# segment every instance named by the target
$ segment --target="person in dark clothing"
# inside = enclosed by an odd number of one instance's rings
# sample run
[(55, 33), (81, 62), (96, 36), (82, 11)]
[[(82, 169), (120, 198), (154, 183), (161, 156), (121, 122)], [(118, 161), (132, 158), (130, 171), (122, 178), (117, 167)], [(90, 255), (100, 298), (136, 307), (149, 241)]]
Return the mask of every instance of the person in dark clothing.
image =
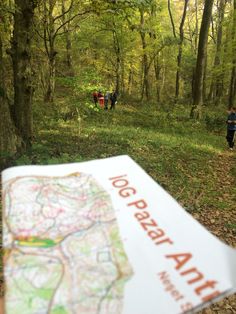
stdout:
[(115, 91), (113, 91), (110, 97), (111, 101), (111, 104), (110, 109), (115, 109), (115, 106), (117, 102), (117, 92)]
[(234, 144), (234, 139), (236, 128), (236, 108), (234, 107), (233, 106), (230, 110), (226, 123), (227, 123), (227, 135), (226, 137), (229, 147), (230, 150), (233, 150)]
[(93, 98), (95, 106), (96, 107), (97, 107), (98, 99), (98, 95), (97, 91), (94, 91), (93, 94)]

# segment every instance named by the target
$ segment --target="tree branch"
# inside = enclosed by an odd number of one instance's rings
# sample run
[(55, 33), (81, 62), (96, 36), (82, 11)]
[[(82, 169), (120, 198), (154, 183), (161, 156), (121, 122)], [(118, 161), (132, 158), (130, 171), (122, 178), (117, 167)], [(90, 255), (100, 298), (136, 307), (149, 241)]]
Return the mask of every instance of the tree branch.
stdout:
[(89, 11), (85, 11), (81, 13), (78, 13), (72, 17), (67, 20), (58, 27), (54, 33), (53, 38), (54, 40), (57, 35), (60, 29), (66, 25), (67, 24), (74, 20), (76, 17), (84, 15), (95, 11), (91, 10), (87, 10)]
[(74, 0), (71, 0), (71, 2), (69, 8), (61, 14), (57, 16), (54, 18), (53, 17), (53, 22), (57, 21), (56, 20), (61, 18), (68, 13), (70, 13), (68, 12), (72, 9), (74, 2)]
[(173, 18), (171, 9), (170, 0), (168, 0), (168, 10), (171, 22), (173, 33), (173, 34), (176, 39), (177, 36), (176, 35), (175, 26)]

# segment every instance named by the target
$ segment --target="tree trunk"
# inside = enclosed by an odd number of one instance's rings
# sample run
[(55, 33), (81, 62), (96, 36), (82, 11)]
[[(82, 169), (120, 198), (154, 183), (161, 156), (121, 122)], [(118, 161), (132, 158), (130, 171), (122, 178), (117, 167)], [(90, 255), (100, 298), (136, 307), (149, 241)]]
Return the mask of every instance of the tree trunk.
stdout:
[(121, 81), (120, 94), (122, 95), (126, 93), (126, 89), (125, 76), (125, 65), (124, 58), (121, 63)]
[(115, 89), (118, 95), (119, 93), (120, 95), (121, 79), (121, 60), (119, 54), (117, 54), (116, 63), (116, 85)]
[(198, 42), (199, 29), (198, 16), (198, 0), (195, 0), (195, 38), (194, 47), (195, 55), (197, 54)]
[[(65, 0), (62, 0), (62, 22), (64, 25), (64, 29), (66, 45), (66, 58), (65, 62), (68, 69), (68, 73), (70, 76), (74, 76), (73, 64), (72, 59), (72, 46), (70, 32), (70, 23), (65, 23), (65, 17), (66, 13), (65, 4)], [(70, 14), (70, 10), (69, 13)], [(70, 19), (70, 15), (69, 16)]]
[(161, 83), (161, 68), (159, 59), (159, 55), (155, 58), (154, 63), (155, 74), (156, 82), (156, 89), (157, 103), (160, 103), (161, 99), (161, 85), (160, 87)]
[(128, 80), (128, 84), (127, 91), (128, 95), (131, 95), (132, 91), (133, 74), (133, 70), (132, 65), (129, 70)]
[(208, 33), (211, 19), (213, 4), (214, 0), (205, 0), (205, 4), (204, 8), (202, 21), (200, 31), (198, 49), (197, 62), (196, 64), (195, 77), (194, 94), (193, 103), (190, 115), (193, 118), (199, 118), (201, 117), (201, 113), (203, 100), (203, 83), (205, 63), (206, 54), (208, 38)]
[(149, 75), (148, 58), (146, 53), (144, 51), (143, 60), (143, 91), (142, 100), (145, 94), (146, 101), (150, 99), (150, 88), (148, 75)]
[[(195, 38), (193, 47), (193, 51), (194, 57), (197, 56), (198, 43), (199, 31), (198, 14), (198, 0), (195, 0)], [(192, 67), (192, 77), (191, 84), (192, 100), (194, 96), (195, 76), (196, 74), (195, 71), (195, 67)]]
[(50, 56), (48, 62), (48, 71), (47, 84), (47, 88), (46, 93), (44, 97), (45, 102), (53, 103), (54, 99), (55, 89), (55, 84), (56, 66), (56, 57), (55, 59), (56, 54), (53, 49), (51, 52), (50, 50)]
[(70, 71), (71, 75), (74, 75), (72, 59), (72, 45), (70, 37), (68, 30), (65, 34), (66, 40), (66, 63)]
[(202, 103), (205, 103), (207, 98), (206, 93), (207, 95), (207, 72), (208, 60), (208, 56), (206, 52), (204, 64), (203, 77), (202, 95)]
[(32, 107), (33, 85), (31, 62), (31, 41), (33, 29), (34, 2), (29, 0), (15, 0), (16, 9), (14, 15), (14, 25), (13, 36), (11, 44), (11, 55), (13, 63), (14, 89), (14, 96), (13, 117), (15, 125), (21, 136), (26, 147), (31, 146), (31, 143), (33, 134)]
[(222, 32), (224, 16), (226, 1), (224, 0), (220, 0), (220, 2), (218, 10), (218, 26), (217, 33), (216, 46), (216, 50), (213, 68), (217, 70), (217, 72), (215, 75), (212, 79), (210, 90), (208, 98), (209, 102), (211, 100), (213, 100), (216, 106), (217, 105), (221, 102), (221, 100), (223, 93), (223, 76), (222, 69), (220, 69), (221, 65), (221, 60), (220, 58), (222, 46)]
[[(221, 67), (221, 59), (220, 57), (221, 53), (222, 43), (223, 25), (225, 9), (226, 4), (226, 0), (222, 0), (220, 1), (219, 14), (219, 22), (217, 36), (217, 47), (215, 59), (215, 66), (219, 68), (220, 67)], [(223, 69), (221, 68), (220, 71), (219, 76), (218, 74), (216, 78), (215, 91), (215, 98), (216, 96), (215, 103), (217, 106), (219, 103), (220, 105), (223, 94), (224, 87), (223, 84), (223, 77), (224, 79)]]
[(232, 41), (233, 49), (232, 47), (233, 53), (232, 67), (230, 84), (229, 91), (229, 101), (228, 106), (229, 108), (233, 106), (235, 106), (236, 92), (236, 0), (234, 0), (233, 20), (232, 37)]
[(10, 112), (4, 81), (5, 76), (4, 72), (3, 61), (3, 55), (2, 38), (0, 32), (0, 110), (1, 114), (0, 125), (0, 167), (2, 170), (3, 165), (7, 159), (13, 155), (17, 152), (17, 147), (20, 143), (19, 138), (16, 134), (16, 130), (11, 118)]
[(182, 55), (184, 36), (184, 26), (186, 15), (188, 4), (189, 0), (185, 0), (185, 3), (182, 18), (179, 30), (180, 31), (179, 40), (178, 50), (177, 63), (176, 81), (175, 98), (175, 102), (177, 102), (179, 97), (180, 78), (180, 72), (182, 60)]
[(44, 1), (44, 16), (47, 23), (44, 24), (44, 44), (48, 59), (48, 73), (46, 81), (47, 87), (44, 97), (45, 102), (53, 103), (54, 99), (55, 89), (55, 85), (56, 63), (56, 56), (57, 52), (55, 50), (55, 32), (54, 21), (53, 12), (55, 4), (55, 1), (51, 0), (49, 0), (49, 6), (47, 9), (47, 3), (48, 2)]
[(146, 100), (148, 100), (150, 99), (150, 92), (149, 75), (149, 71), (148, 56), (146, 51), (147, 45), (146, 40), (146, 36), (144, 28), (144, 14), (143, 10), (140, 9), (140, 24), (141, 28), (140, 33), (142, 43), (143, 53), (143, 58), (142, 62), (143, 70), (143, 82), (141, 99), (143, 100), (145, 94)]
[(176, 35), (175, 26), (173, 18), (171, 9), (171, 5), (170, 0), (168, 0), (168, 11), (171, 22), (173, 34), (176, 39), (177, 36)]
[(116, 56), (116, 66), (115, 70), (116, 76), (115, 89), (118, 95), (119, 93), (120, 95), (121, 79), (121, 74), (122, 66), (121, 61), (122, 63), (121, 56), (121, 51), (119, 39), (116, 30), (116, 26), (114, 22), (113, 25), (113, 43)]

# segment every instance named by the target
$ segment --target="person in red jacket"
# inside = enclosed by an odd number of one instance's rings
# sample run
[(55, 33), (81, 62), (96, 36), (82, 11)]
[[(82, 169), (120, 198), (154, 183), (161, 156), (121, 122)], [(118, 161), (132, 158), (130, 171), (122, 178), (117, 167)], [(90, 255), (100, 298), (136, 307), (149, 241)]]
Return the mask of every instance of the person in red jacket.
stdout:
[(101, 91), (99, 91), (98, 94), (98, 99), (100, 107), (103, 108), (104, 106), (104, 97)]

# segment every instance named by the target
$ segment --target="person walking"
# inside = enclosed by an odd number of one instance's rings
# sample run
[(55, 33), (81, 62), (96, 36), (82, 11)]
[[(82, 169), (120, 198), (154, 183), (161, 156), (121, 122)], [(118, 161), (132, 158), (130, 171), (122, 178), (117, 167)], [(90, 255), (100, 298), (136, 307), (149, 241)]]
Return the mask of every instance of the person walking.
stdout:
[(111, 98), (111, 103), (110, 110), (113, 109), (114, 111), (115, 107), (115, 106), (117, 102), (117, 92), (115, 91), (113, 91), (110, 98)]
[(98, 95), (97, 91), (94, 91), (93, 94), (93, 99), (95, 107), (97, 107), (98, 99)]
[(107, 91), (105, 94), (104, 99), (105, 104), (104, 109), (107, 110), (108, 110), (108, 105), (110, 97), (110, 92)]
[(234, 144), (234, 140), (236, 128), (236, 107), (231, 107), (229, 113), (226, 123), (227, 123), (227, 135), (226, 137), (229, 147), (230, 150), (233, 150)]
[(99, 89), (98, 95), (98, 99), (100, 107), (103, 108), (104, 106), (104, 97), (101, 91)]

